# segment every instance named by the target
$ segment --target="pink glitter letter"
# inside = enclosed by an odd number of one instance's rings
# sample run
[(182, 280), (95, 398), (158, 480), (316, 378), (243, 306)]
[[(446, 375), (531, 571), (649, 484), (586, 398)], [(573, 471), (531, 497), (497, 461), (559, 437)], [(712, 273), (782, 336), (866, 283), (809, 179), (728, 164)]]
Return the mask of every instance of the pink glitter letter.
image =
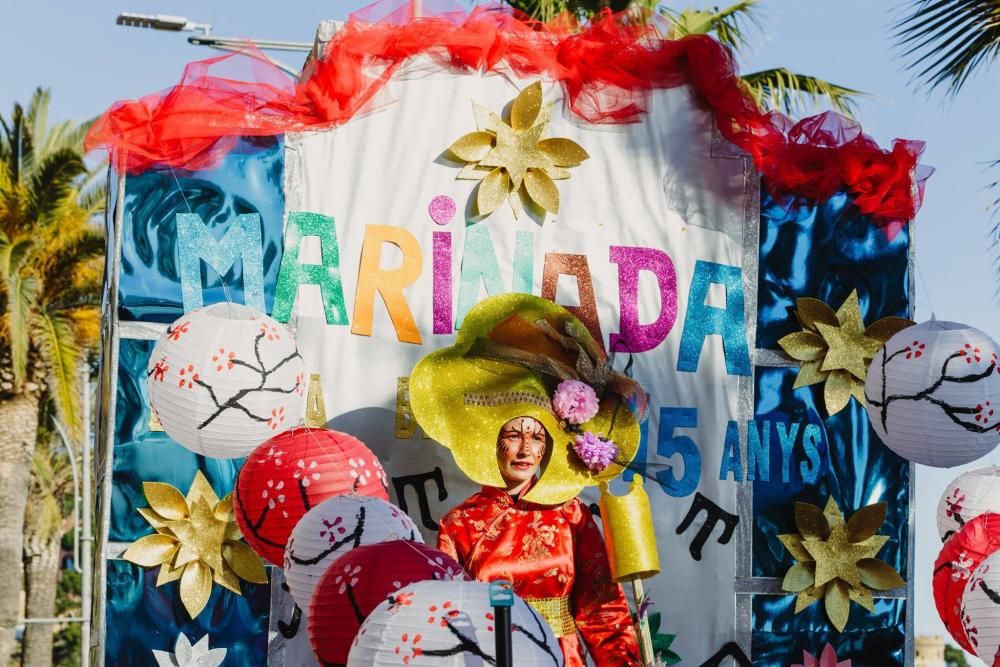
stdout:
[[(619, 266), (620, 333), (610, 335), (610, 351), (626, 351), (636, 353), (653, 349), (663, 341), (671, 330), (676, 320), (678, 307), (676, 273), (672, 260), (667, 253), (653, 248), (618, 246), (610, 246), (610, 260)], [(659, 315), (654, 322), (647, 324), (640, 323), (639, 314), (638, 283), (639, 275), (642, 270), (650, 271), (656, 276), (659, 287), (661, 308)]]
[(433, 232), (433, 334), (450, 334), (452, 330), (452, 275), (451, 232)]

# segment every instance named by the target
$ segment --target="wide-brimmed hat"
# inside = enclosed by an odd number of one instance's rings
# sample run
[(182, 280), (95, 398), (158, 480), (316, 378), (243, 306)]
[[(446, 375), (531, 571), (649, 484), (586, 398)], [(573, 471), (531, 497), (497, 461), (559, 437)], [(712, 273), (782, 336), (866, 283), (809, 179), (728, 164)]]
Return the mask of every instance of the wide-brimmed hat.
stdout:
[[(497, 435), (503, 423), (520, 416), (532, 417), (544, 425), (554, 442), (546, 453), (542, 475), (524, 499), (541, 504), (557, 504), (573, 498), (585, 487), (613, 479), (632, 461), (640, 443), (640, 421), (645, 417), (646, 397), (640, 385), (611, 367), (608, 357), (583, 324), (564, 308), (534, 295), (512, 293), (486, 298), (467, 313), (453, 346), (430, 353), (417, 364), (410, 377), (410, 403), (417, 422), (427, 435), (451, 450), (457, 464), (470, 479), (486, 486), (504, 487), (496, 458)], [(572, 379), (591, 387), (598, 403), (595, 414), (579, 425), (559, 416), (552, 400), (559, 384)], [(573, 448), (579, 436), (612, 441), (619, 448), (608, 466), (599, 471), (588, 467)]]

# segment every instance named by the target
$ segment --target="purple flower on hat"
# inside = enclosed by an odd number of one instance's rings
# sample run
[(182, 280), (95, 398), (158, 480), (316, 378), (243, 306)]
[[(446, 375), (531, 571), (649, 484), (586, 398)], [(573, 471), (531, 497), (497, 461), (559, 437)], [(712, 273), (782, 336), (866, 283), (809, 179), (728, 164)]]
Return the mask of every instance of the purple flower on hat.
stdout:
[(595, 471), (602, 471), (613, 461), (618, 452), (618, 446), (612, 441), (601, 437), (589, 431), (575, 437), (573, 448), (576, 454), (587, 467)]
[(561, 419), (571, 424), (579, 425), (591, 420), (597, 413), (599, 409), (599, 402), (594, 389), (585, 383), (577, 380), (564, 380), (558, 386), (552, 399), (552, 406), (556, 415)]

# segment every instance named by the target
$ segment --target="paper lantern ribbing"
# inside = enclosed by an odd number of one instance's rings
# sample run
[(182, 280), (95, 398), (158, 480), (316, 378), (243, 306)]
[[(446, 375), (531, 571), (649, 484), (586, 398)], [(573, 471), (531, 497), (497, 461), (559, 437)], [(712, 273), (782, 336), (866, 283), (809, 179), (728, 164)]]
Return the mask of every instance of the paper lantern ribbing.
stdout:
[(934, 566), (933, 575), (933, 596), (938, 613), (952, 637), (967, 651), (975, 654), (975, 649), (969, 641), (962, 626), (961, 605), (966, 586), (972, 573), (992, 554), (1000, 549), (1000, 514), (986, 513), (969, 520), (944, 544)]
[(317, 584), (331, 563), (349, 550), (364, 545), (396, 540), (406, 540), (423, 543), (420, 532), (410, 518), (397, 507), (382, 499), (351, 494), (329, 498), (307, 512), (296, 525), (286, 547), (283, 560), (285, 579), (293, 598), (301, 609), (308, 610)]
[(993, 466), (973, 470), (964, 473), (949, 483), (939, 501), (937, 515), (937, 527), (943, 543), (970, 520), (986, 512), (1000, 513), (1000, 468)]
[(293, 336), (285, 327), (261, 312), (239, 304), (219, 303), (187, 313), (170, 325), (155, 345), (146, 371), (151, 406), (165, 432), (179, 444), (199, 454), (217, 458), (243, 457), (266, 439), (294, 425), (301, 414), (304, 402), (304, 367)]
[(393, 541), (358, 547), (349, 551), (332, 563), (318, 583), (308, 615), (308, 629), (314, 651), (322, 664), (346, 664), (352, 641), (365, 619), (377, 605), (404, 586), (427, 580), (470, 580), (462, 566), (444, 553), (428, 546), (407, 541)]
[(976, 654), (988, 665), (1000, 666), (1000, 591), (1000, 552), (993, 552), (971, 575), (966, 586), (961, 605), (961, 613), (962, 627)]
[(282, 565), (286, 545), (294, 527), (306, 512), (330, 497), (351, 493), (376, 497), (388, 501), (387, 478), (379, 460), (362, 442), (350, 435), (331, 430), (297, 427), (280, 434), (262, 444), (250, 454), (239, 473), (234, 490), (233, 499), (237, 522), (248, 544), (260, 555), (275, 565)]
[[(372, 611), (355, 638), (349, 654), (347, 667), (377, 667), (404, 664), (414, 666), (461, 667), (471, 664), (492, 664), (495, 659), (495, 639), (493, 610), (489, 601), (489, 584), (470, 581), (423, 581), (403, 588), (388, 598)], [(557, 667), (563, 664), (563, 656), (559, 645), (546, 622), (516, 595), (511, 613), (513, 663), (521, 667)]]
[(988, 454), (1000, 441), (1000, 372), (998, 368), (998, 344), (982, 332), (962, 324), (932, 320), (908, 328), (894, 335), (875, 356), (869, 368), (865, 386), (867, 410), (873, 428), (884, 443), (900, 456), (914, 462), (937, 467), (951, 467), (969, 462)]

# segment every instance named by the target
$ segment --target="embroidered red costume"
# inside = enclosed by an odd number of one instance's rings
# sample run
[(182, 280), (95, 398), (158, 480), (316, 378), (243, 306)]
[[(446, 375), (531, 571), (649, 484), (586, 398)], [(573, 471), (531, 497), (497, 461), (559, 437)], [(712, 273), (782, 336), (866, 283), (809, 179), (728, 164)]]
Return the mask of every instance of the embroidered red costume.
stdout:
[(577, 497), (556, 506), (543, 506), (520, 500), (514, 501), (504, 489), (485, 487), (452, 510), (441, 521), (437, 547), (461, 563), (471, 575), (483, 582), (503, 578), (513, 581), (515, 592), (545, 617), (559, 641), (564, 654), (566, 667), (580, 667), (586, 664), (579, 636), (598, 666), (603, 667), (641, 664), (638, 646), (627, 603), (620, 586), (612, 582), (604, 542), (590, 511)]

